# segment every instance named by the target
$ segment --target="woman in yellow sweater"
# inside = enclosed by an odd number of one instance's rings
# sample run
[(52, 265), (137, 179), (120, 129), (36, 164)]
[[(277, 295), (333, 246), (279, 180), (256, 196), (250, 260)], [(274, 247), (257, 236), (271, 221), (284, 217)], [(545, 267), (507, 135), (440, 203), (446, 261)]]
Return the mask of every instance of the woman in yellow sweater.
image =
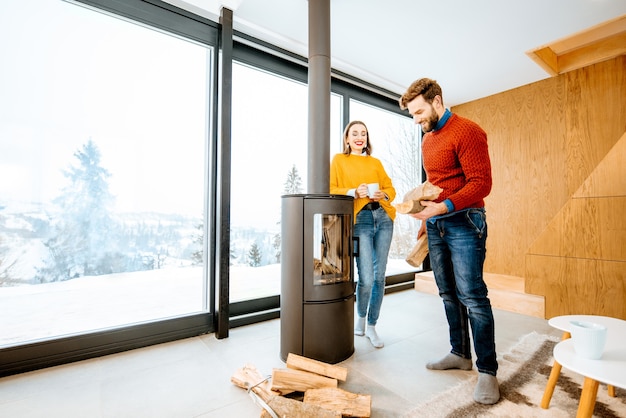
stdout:
[(380, 160), (371, 156), (372, 147), (366, 125), (360, 121), (351, 121), (344, 130), (344, 153), (334, 155), (330, 168), (330, 194), (348, 195), (354, 197), (354, 235), (359, 241), (359, 254), (356, 259), (358, 274), (356, 293), (357, 316), (354, 334), (368, 337), (374, 347), (381, 348), (384, 344), (374, 328), (379, 317), (384, 291), (387, 259), (391, 244), (396, 210), (391, 204), (397, 193)]

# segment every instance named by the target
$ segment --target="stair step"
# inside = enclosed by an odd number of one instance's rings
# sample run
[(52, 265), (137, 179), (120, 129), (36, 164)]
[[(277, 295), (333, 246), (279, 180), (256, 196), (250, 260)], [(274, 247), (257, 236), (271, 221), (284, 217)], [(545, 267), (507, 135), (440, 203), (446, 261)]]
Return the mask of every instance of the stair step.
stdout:
[[(541, 296), (524, 293), (524, 278), (520, 277), (488, 273), (484, 273), (484, 278), (489, 290), (489, 298), (494, 308), (541, 318), (545, 318), (545, 298)], [(434, 280), (434, 275), (432, 271), (428, 271), (415, 274), (415, 289), (420, 292), (437, 295), (439, 292), (436, 284)]]

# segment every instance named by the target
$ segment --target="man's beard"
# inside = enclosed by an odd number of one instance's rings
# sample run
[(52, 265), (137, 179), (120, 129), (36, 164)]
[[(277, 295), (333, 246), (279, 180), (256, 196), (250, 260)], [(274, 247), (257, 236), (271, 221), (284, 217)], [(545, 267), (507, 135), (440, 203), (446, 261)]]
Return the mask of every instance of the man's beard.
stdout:
[(436, 126), (439, 120), (439, 117), (437, 113), (431, 107), (431, 116), (425, 121), (426, 122), (421, 124), (422, 130), (425, 134), (433, 130)]

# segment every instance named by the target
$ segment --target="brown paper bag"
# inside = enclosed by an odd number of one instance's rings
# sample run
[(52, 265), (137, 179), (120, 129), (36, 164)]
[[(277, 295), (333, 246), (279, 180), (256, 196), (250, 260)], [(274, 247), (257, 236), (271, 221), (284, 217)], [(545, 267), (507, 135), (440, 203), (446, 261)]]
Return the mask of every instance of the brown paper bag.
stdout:
[(416, 244), (409, 254), (406, 258), (406, 262), (414, 267), (419, 267), (423, 262), (425, 258), (428, 253), (428, 246), (427, 235), (425, 232), (418, 240)]

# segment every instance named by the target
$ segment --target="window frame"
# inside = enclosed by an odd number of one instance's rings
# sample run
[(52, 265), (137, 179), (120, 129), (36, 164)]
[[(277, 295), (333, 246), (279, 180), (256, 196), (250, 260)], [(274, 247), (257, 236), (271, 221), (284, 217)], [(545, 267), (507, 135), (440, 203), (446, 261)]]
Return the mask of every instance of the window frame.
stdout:
[[(25, 343), (0, 349), (0, 377), (68, 363), (176, 340), (213, 332), (215, 328), (215, 298), (211, 297), (208, 302), (208, 311), (150, 322), (130, 325)], [(219, 24), (160, 1), (126, 0), (73, 0), (72, 3), (102, 12), (172, 34), (212, 47), (215, 55), (219, 47)], [(213, 94), (209, 108), (212, 114), (206, 116), (212, 123), (212, 127), (209, 131), (208, 164), (210, 183), (215, 181), (216, 154), (212, 151), (217, 135), (216, 126), (217, 110), (217, 95)], [(209, 282), (209, 295), (214, 295), (215, 281), (214, 271), (207, 271)], [(213, 245), (209, 241), (208, 266), (216, 266)], [(216, 198), (212, 200), (213, 206), (207, 208), (205, 219), (214, 219)], [(212, 61), (211, 73), (217, 78), (217, 68), (218, 60), (216, 55)], [(215, 184), (209, 184), (208, 190), (215, 190)]]
[[(209, 269), (207, 273), (210, 299), (207, 313), (195, 314), (146, 323), (120, 327), (24, 344), (0, 349), (0, 377), (39, 369), (214, 332), (216, 328), (216, 266), (229, 262), (223, 258), (226, 252), (216, 253), (219, 237), (213, 227), (206, 246)], [(207, 192), (214, 196), (221, 196), (217, 186), (225, 180), (218, 174), (218, 158), (230, 158), (230, 155), (218, 156), (218, 137), (219, 97), (218, 91), (221, 39), (220, 24), (159, 0), (71, 0), (72, 3), (101, 11), (213, 47), (215, 52), (211, 70), (213, 75), (210, 114), (211, 127), (208, 131), (208, 179)], [(305, 58), (238, 32), (234, 32), (232, 59), (304, 83), (308, 81), (307, 62)], [(331, 92), (342, 97), (342, 126), (348, 118), (350, 98), (407, 117), (411, 117), (399, 108), (396, 94), (332, 69), (331, 74)], [(232, 303), (227, 307), (229, 328), (235, 327), (280, 317), (280, 294), (268, 297)], [(416, 271), (387, 277), (385, 293), (412, 288)], [(206, 197), (211, 203), (205, 214), (205, 225), (215, 220), (219, 208), (225, 203)], [(428, 258), (423, 267), (429, 269)]]

